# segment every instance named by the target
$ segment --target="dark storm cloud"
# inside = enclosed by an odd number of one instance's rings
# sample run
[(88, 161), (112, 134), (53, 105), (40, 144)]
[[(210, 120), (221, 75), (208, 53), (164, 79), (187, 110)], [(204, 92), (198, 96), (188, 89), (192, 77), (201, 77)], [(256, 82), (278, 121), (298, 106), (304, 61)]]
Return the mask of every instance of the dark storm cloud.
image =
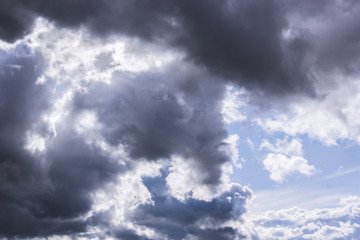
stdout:
[(316, 40), (320, 42), (320, 46), (318, 51), (317, 62), (322, 69), (326, 71), (335, 69), (339, 69), (346, 74), (359, 73), (360, 53), (359, 47), (360, 39), (360, 31), (359, 27), (360, 17), (360, 1), (349, 1), (342, 5), (336, 5), (334, 2), (328, 3), (327, 10), (321, 15), (330, 27), (325, 30), (324, 36), (318, 37)]
[(35, 80), (41, 75), (43, 68), (43, 61), (40, 55), (25, 55), (26, 45), (20, 45), (13, 56), (1, 53), (0, 86), (0, 237), (19, 237), (46, 236), (54, 234), (69, 234), (86, 230), (87, 223), (79, 217), (88, 212), (92, 205), (90, 194), (104, 183), (111, 180), (113, 176), (121, 171), (120, 167), (115, 163), (111, 161), (98, 149), (85, 143), (83, 138), (78, 137), (70, 130), (63, 129), (56, 138), (48, 140), (48, 146), (45, 152), (32, 154), (24, 148), (28, 131), (33, 131), (45, 137), (50, 137), (50, 131), (42, 119), (42, 114), (49, 109), (49, 98), (50, 90), (49, 85), (36, 85)]
[[(360, 2), (351, 0), (339, 1), (332, 0), (328, 1), (323, 0), (315, 1), (306, 0), (304, 1), (284, 1), (284, 6), (288, 19), (298, 19), (291, 24), (294, 32), (304, 32), (303, 37), (312, 48), (310, 52), (314, 60), (312, 64), (318, 70), (326, 72), (338, 71), (339, 70), (346, 75), (348, 74), (359, 73), (360, 52), (359, 48), (360, 36), (359, 24), (360, 18)], [(307, 21), (301, 21), (305, 19)]]
[[(218, 227), (222, 224), (231, 220), (241, 221), (239, 217), (246, 212), (245, 205), (246, 199), (252, 196), (250, 192), (235, 185), (229, 191), (224, 193), (220, 196), (208, 202), (191, 198), (181, 202), (173, 197), (168, 191), (166, 185), (165, 176), (154, 178), (144, 178), (144, 183), (152, 194), (153, 204), (147, 204), (139, 206), (132, 217), (137, 224), (149, 227), (160, 233), (164, 234), (170, 239), (183, 239), (188, 236), (191, 235), (197, 239), (234, 239), (243, 236), (237, 230), (231, 227)], [(200, 228), (201, 220), (209, 221), (215, 228)]]
[(2, 6), (1, 11), (4, 16), (9, 16), (17, 27), (11, 28), (5, 18), (0, 23), (1, 28), (3, 32), (2, 38), (9, 41), (15, 40), (19, 36), (23, 36), (30, 26), (24, 21), (22, 21), (24, 14), (31, 16), (33, 21), (39, 15), (55, 21), (58, 25), (66, 27), (77, 27), (81, 25), (85, 25), (98, 34), (108, 34), (111, 32), (123, 31), (130, 34), (134, 34), (146, 38), (151, 38), (157, 33), (163, 32), (170, 25), (162, 18), (167, 14), (173, 11), (172, 3), (161, 0), (157, 0), (150, 2), (141, 0), (129, 1), (114, 1), (108, 0), (102, 1), (90, 0), (79, 0), (75, 2), (68, 0), (61, 1), (52, 0), (48, 1), (44, 0), (28, 0), (30, 1), (14, 0)]
[[(87, 1), (83, 0), (75, 1), (53, 1), (33, 0), (23, 1), (17, 0), (3, 6), (1, 12), (14, 19), (12, 22), (16, 27), (11, 28), (5, 18), (0, 23), (3, 39), (12, 40), (28, 31), (28, 21), (23, 21), (24, 16), (41, 16), (56, 22), (59, 26), (72, 27), (87, 26), (92, 32), (99, 36), (105, 36), (112, 33), (121, 33), (139, 37), (147, 40), (154, 41), (161, 39), (173, 46), (183, 49), (188, 55), (188, 60), (200, 65), (205, 66), (208, 70), (224, 79), (236, 82), (252, 90), (258, 90), (267, 94), (277, 96), (292, 93), (300, 93), (313, 94), (312, 80), (308, 75), (308, 71), (305, 59), (306, 53), (311, 49), (306, 45), (307, 40), (301, 37), (284, 43), (281, 35), (283, 30), (287, 25), (284, 8), (279, 1), (264, 0), (252, 1), (248, 0), (240, 1), (208, 1), (204, 0), (196, 1), (181, 1), (167, 0), (145, 1), (141, 0), (131, 1)], [(304, 42), (300, 48), (298, 42)], [(291, 7), (292, 1), (287, 5)]]
[(174, 66), (163, 72), (150, 72), (134, 76), (124, 73), (115, 73), (112, 84), (99, 83), (94, 85), (85, 93), (79, 93), (75, 98), (75, 108), (95, 111), (100, 121), (103, 125), (102, 134), (109, 143), (115, 146), (119, 144), (123, 145), (133, 159), (139, 159), (156, 160), (164, 158), (170, 158), (175, 155), (179, 155), (195, 163), (194, 167), (199, 169), (199, 176), (203, 183), (216, 185), (219, 181), (222, 174), (221, 166), (229, 161), (229, 157), (222, 149), (227, 133), (221, 114), (221, 101), (224, 91), (224, 86), (213, 80), (206, 74), (194, 68), (179, 68)]
[(0, 38), (6, 41), (12, 42), (18, 39), (23, 37), (30, 29), (35, 16), (33, 16), (33, 13), (27, 9), (25, 9), (20, 5), (18, 1), (2, 1), (0, 7)]

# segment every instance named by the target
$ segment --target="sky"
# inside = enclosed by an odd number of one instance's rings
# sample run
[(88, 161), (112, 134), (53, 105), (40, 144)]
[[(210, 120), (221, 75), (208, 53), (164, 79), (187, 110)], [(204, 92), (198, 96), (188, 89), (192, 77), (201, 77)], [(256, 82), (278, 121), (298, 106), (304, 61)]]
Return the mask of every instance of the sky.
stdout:
[(2, 0), (0, 6), (0, 239), (121, 239), (158, 240), (297, 239), (360, 239), (360, 124), (358, 120), (360, 113), (360, 2), (348, 0), (232, 0), (216, 1), (144, 0), (104, 1), (88, 0)]

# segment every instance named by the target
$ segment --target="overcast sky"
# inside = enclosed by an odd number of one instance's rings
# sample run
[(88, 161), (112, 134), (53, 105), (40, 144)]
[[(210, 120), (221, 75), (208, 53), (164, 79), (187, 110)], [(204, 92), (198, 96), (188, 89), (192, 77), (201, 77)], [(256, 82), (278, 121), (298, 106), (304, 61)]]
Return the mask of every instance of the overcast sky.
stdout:
[(348, 0), (273, 0), (203, 0), (191, 1), (169, 0), (102, 0), (2, 0), (0, 6), (0, 239), (153, 239), (168, 240), (299, 239), (358, 239), (360, 234), (360, 99), (360, 2)]

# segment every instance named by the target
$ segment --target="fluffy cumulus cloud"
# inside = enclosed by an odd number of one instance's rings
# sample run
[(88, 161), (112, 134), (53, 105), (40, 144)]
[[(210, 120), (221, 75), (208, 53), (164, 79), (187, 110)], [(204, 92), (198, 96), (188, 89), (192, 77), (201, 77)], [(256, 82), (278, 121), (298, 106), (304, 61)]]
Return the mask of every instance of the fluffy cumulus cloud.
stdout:
[(260, 146), (261, 149), (266, 149), (272, 152), (267, 154), (263, 162), (265, 169), (270, 172), (270, 179), (281, 184), (287, 176), (295, 173), (299, 173), (304, 175), (309, 176), (315, 173), (316, 169), (313, 165), (309, 165), (307, 160), (303, 156), (302, 145), (300, 139), (293, 139), (289, 142), (287, 138), (282, 139), (284, 140), (277, 139), (275, 145), (271, 144), (268, 140), (264, 139)]
[[(245, 139), (253, 146), (249, 137), (229, 132), (229, 124), (257, 125), (270, 133), (280, 131), (295, 137), (271, 142), (264, 140), (260, 149), (268, 151), (263, 163), (272, 180), (280, 183), (295, 172), (309, 176), (317, 171), (304, 157), (299, 134), (304, 134), (330, 145), (343, 138), (359, 143), (359, 125), (356, 119), (359, 107), (359, 89), (357, 80), (359, 57), (358, 43), (360, 35), (357, 26), (360, 4), (354, 1), (306, 1), (302, 2), (262, 0), (190, 1), (165, 0), (105, 1), (4, 0), (0, 5), (0, 238), (103, 239), (259, 239), (276, 236), (298, 237), (315, 239), (352, 237), (359, 233), (357, 198), (347, 199), (341, 208), (316, 210), (291, 209), (258, 216), (252, 225), (245, 219), (247, 202), (252, 198), (252, 189), (232, 182), (233, 167), (241, 168), (238, 144)], [(288, 223), (295, 228), (288, 230), (283, 223)], [(291, 219), (292, 211), (298, 220)]]
[(339, 207), (333, 208), (324, 208), (309, 210), (298, 208), (285, 209), (277, 211), (269, 211), (255, 217), (254, 220), (255, 227), (261, 239), (333, 239), (355, 239), (359, 236), (360, 230), (360, 214), (359, 197), (349, 197), (341, 200)]

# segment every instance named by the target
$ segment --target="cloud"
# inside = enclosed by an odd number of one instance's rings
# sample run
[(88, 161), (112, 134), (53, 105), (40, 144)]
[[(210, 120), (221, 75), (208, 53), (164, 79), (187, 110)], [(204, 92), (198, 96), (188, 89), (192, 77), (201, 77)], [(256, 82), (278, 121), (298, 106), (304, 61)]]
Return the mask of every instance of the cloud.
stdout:
[(335, 173), (323, 177), (324, 180), (332, 179), (340, 177), (360, 171), (360, 166), (358, 166), (348, 169), (344, 169), (342, 168), (344, 167), (340, 166)]
[(304, 1), (300, 4), (293, 1), (244, 1), (240, 3), (232, 0), (217, 2), (199, 1), (194, 3), (158, 0), (154, 4), (141, 0), (116, 2), (107, 0), (100, 3), (96, 1), (55, 1), (33, 0), (28, 1), (16, 0), (2, 5), (0, 21), (0, 37), (7, 41), (14, 41), (32, 30), (34, 20), (38, 17), (43, 17), (55, 23), (58, 27), (75, 28), (86, 27), (93, 35), (103, 38), (116, 34), (138, 37), (146, 41), (155, 42), (172, 46), (186, 53), (188, 60), (200, 66), (204, 66), (208, 71), (222, 79), (240, 84), (250, 90), (255, 97), (254, 102), (267, 103), (264, 98), (272, 96), (292, 97), (293, 94), (300, 93), (310, 96), (321, 96), (325, 94), (317, 88), (319, 84), (332, 85), (318, 73), (340, 70), (347, 74), (356, 73), (358, 69), (358, 58), (357, 43), (360, 35), (356, 28), (360, 5), (353, 1)]
[[(0, 90), (0, 109), (1, 113), (0, 120), (1, 129), (0, 136), (0, 162), (1, 180), (0, 187), (1, 199), (0, 236), (5, 237), (14, 237), (18, 238), (31, 237), (44, 237), (56, 234), (64, 234), (69, 235), (86, 231), (89, 224), (86, 216), (92, 208), (93, 202), (91, 194), (108, 183), (115, 180), (116, 176), (120, 174), (128, 168), (113, 159), (110, 154), (95, 144), (88, 144), (82, 136), (77, 134), (71, 127), (76, 119), (68, 116), (62, 117), (56, 136), (44, 118), (51, 110), (53, 97), (57, 96), (52, 90), (52, 83), (44, 84), (35, 84), (44, 71), (42, 54), (31, 52), (26, 45), (19, 45), (19, 50), (15, 49), (13, 53), (6, 53), (2, 54)], [(23, 48), (28, 50), (23, 52)], [(21, 66), (15, 68), (11, 66)]]
[[(134, 77), (130, 74), (115, 72), (111, 84), (99, 83), (89, 86), (86, 92), (80, 92), (74, 95), (74, 111), (86, 110), (95, 112), (99, 122), (102, 126), (101, 133), (107, 143), (113, 146), (123, 145), (132, 159), (147, 159), (152, 161), (163, 158), (169, 158), (176, 153), (188, 159), (195, 161), (194, 168), (201, 168), (202, 183), (217, 184), (221, 175), (220, 167), (230, 159), (221, 149), (221, 145), (226, 144), (224, 140), (228, 135), (219, 113), (221, 109), (220, 100), (222, 99), (224, 88), (215, 81), (211, 83), (209, 79), (204, 80), (205, 75), (192, 68), (179, 68), (175, 72), (171, 66), (172, 76), (169, 80), (169, 72), (148, 72), (144, 75), (140, 74)], [(189, 79), (195, 80), (193, 88), (183, 88)]]
[(300, 139), (293, 139), (289, 142), (287, 137), (283, 139), (276, 139), (276, 141), (275, 145), (273, 145), (266, 139), (263, 140), (260, 146), (260, 149), (266, 149), (275, 153), (280, 153), (288, 155), (293, 155), (302, 156), (303, 154), (302, 148), (302, 144)]
[[(232, 183), (228, 188), (205, 200), (197, 198), (195, 194), (188, 194), (185, 198), (181, 199), (174, 196), (169, 185), (169, 179), (171, 173), (166, 166), (168, 162), (152, 162), (144, 161), (138, 163), (134, 168), (119, 177), (117, 182), (111, 183), (96, 192), (92, 216), (88, 222), (93, 228), (92, 234), (96, 237), (123, 237), (130, 236), (135, 239), (201, 239), (205, 238), (214, 239), (241, 239), (249, 234), (241, 228), (242, 216), (246, 211), (246, 204), (253, 194), (249, 188)], [(183, 179), (176, 179), (178, 183)]]
[[(239, 103), (273, 107), (255, 122), (270, 132), (283, 131), (289, 135), (306, 134), (330, 145), (341, 139), (359, 140), (357, 117), (358, 87), (355, 75), (358, 70), (358, 31), (354, 31), (358, 18), (358, 4), (342, 1), (313, 3), (308, 1), (300, 8), (296, 2), (288, 2), (283, 6), (277, 1), (204, 1), (191, 2), (158, 0), (154, 2), (142, 1), (73, 1), (15, 0), (0, 5), (0, 38), (10, 43), (0, 42), (0, 141), (0, 237), (10, 238), (43, 237), (60, 237), (156, 239), (242, 239), (251, 235), (242, 230), (242, 217), (246, 211), (246, 202), (251, 196), (250, 190), (237, 184), (231, 184), (228, 175), (237, 161), (239, 154), (236, 147), (239, 137), (228, 133), (228, 123), (248, 119), (239, 110)], [(282, 182), (291, 174), (298, 173), (308, 176), (315, 173), (315, 169), (303, 156), (302, 145), (298, 139), (282, 139), (273, 144), (265, 140), (261, 147), (270, 151), (263, 162), (273, 181)], [(305, 229), (298, 227), (293, 231), (275, 229), (279, 234), (314, 238), (350, 236), (357, 233), (358, 222), (341, 219), (339, 224), (314, 222)], [(285, 112), (272, 118), (267, 113)], [(268, 237), (266, 231), (259, 227), (261, 234)], [(334, 21), (330, 15), (335, 8)], [(293, 210), (299, 215), (303, 210)]]
[[(39, 16), (46, 18), (56, 23), (60, 27), (69, 27), (74, 28), (85, 27), (97, 36), (104, 37), (117, 33), (139, 37), (144, 40), (165, 43), (180, 49), (186, 53), (189, 61), (204, 67), (210, 72), (223, 79), (234, 82), (267, 95), (282, 96), (291, 93), (303, 93), (314, 96), (313, 81), (308, 75), (308, 64), (305, 56), (310, 49), (307, 39), (300, 35), (288, 39), (282, 38), (282, 30), (287, 27), (286, 15), (277, 1), (244, 1), (240, 3), (235, 1), (207, 2), (209, 1), (185, 2), (160, 0), (150, 3), (141, 0), (116, 2), (112, 1), (79, 1), (75, 3), (71, 1), (48, 1), (38, 0), (24, 1), (18, 0), (2, 6), (1, 12), (4, 16), (0, 24), (2, 28), (1, 37), (7, 41), (13, 41), (31, 30), (31, 22)], [(11, 27), (6, 24), (7, 18), (11, 18), (16, 26)]]
[[(2, 55), (1, 81), (0, 108), (1, 113), (0, 122), (2, 130), (0, 134), (0, 157), (1, 181), (0, 186), (1, 200), (0, 234), (4, 237), (17, 237), (46, 236), (55, 233), (70, 234), (74, 232), (84, 231), (86, 227), (84, 220), (79, 217), (90, 209), (91, 201), (88, 192), (98, 187), (105, 181), (111, 178), (111, 174), (119, 171), (117, 165), (104, 161), (104, 157), (96, 148), (91, 152), (89, 147), (79, 139), (70, 135), (65, 131), (55, 139), (51, 139), (51, 131), (41, 117), (50, 107), (48, 100), (50, 92), (48, 86), (35, 84), (36, 80), (42, 73), (44, 69), (41, 54), (24, 53), (22, 49), (27, 49), (27, 45), (19, 45), (20, 51), (15, 50), (13, 54)], [(36, 136), (47, 139), (47, 150), (33, 151), (27, 147), (26, 137), (29, 132), (34, 132)], [(16, 68), (8, 67), (15, 65), (22, 67)]]
[(255, 216), (254, 219), (255, 228), (261, 239), (276, 239), (280, 238), (289, 239), (293, 238), (300, 239), (352, 239), (357, 237), (360, 231), (360, 225), (359, 223), (360, 217), (359, 198), (354, 196), (342, 199), (339, 207), (329, 208), (318, 208), (311, 210), (296, 208), (285, 209), (276, 211), (268, 211), (263, 214)]
[(289, 38), (300, 35), (305, 37), (313, 49), (308, 54), (307, 60), (313, 65), (308, 72), (316, 79), (313, 86), (318, 98), (298, 98), (294, 101), (285, 102), (286, 107), (281, 103), (275, 106), (266, 117), (260, 117), (255, 120), (262, 128), (270, 133), (281, 132), (294, 136), (305, 134), (311, 138), (316, 139), (329, 146), (337, 144), (343, 140), (350, 140), (359, 143), (359, 125), (355, 120), (358, 113), (359, 86), (358, 88), (359, 58), (358, 44), (360, 37), (359, 31), (355, 28), (359, 18), (360, 4), (355, 1), (319, 1), (315, 4), (310, 1), (303, 1), (300, 5), (290, 1), (287, 14), (288, 24), (285, 34)]
[[(79, 34), (84, 32), (58, 28), (43, 19), (39, 19), (33, 32), (23, 40), (9, 45), (8, 49), (1, 53), (1, 112), (0, 122), (3, 129), (0, 134), (2, 181), (0, 185), (2, 207), (0, 236), (9, 238), (44, 237), (57, 236), (138, 238), (143, 239), (151, 238), (151, 232), (157, 236), (176, 234), (141, 221), (141, 210), (145, 217), (153, 218), (149, 202), (154, 201), (163, 208), (180, 206), (193, 220), (188, 228), (182, 229), (180, 220), (174, 217), (167, 219), (182, 232), (187, 232), (194, 238), (212, 237), (229, 238), (239, 235), (235, 227), (229, 225), (222, 227), (207, 224), (207, 220), (223, 224), (233, 220), (245, 211), (245, 199), (251, 196), (251, 190), (235, 185), (224, 189), (220, 187), (229, 184), (226, 174), (231, 168), (230, 164), (236, 154), (236, 139), (230, 140), (221, 112), (226, 86), (211, 75), (205, 70), (184, 62), (181, 54), (168, 54), (173, 50), (151, 47), (136, 40), (125, 37), (103, 45), (97, 39), (89, 40)], [(169, 206), (156, 195), (156, 189), (144, 186), (141, 179), (144, 175), (154, 177), (155, 173), (148, 174), (145, 170), (134, 179), (128, 176), (140, 165), (147, 167), (158, 164), (157, 169), (172, 167), (171, 173), (179, 176), (170, 180), (166, 177), (165, 183), (174, 187), (181, 178), (193, 176), (192, 186), (174, 197), (166, 189), (166, 197), (172, 202)], [(135, 58), (131, 49), (140, 46), (144, 48)], [(198, 206), (204, 206), (198, 216), (191, 212)], [(195, 195), (199, 185), (207, 194), (205, 201), (200, 191)], [(181, 173), (179, 166), (188, 166), (187, 176)], [(227, 211), (213, 212), (212, 206), (219, 206)], [(134, 60), (146, 55), (142, 62)], [(128, 216), (137, 209), (133, 219)], [(132, 189), (125, 187), (126, 183), (131, 183)], [(179, 201), (181, 193), (187, 197)], [(200, 219), (204, 227), (198, 227)], [(229, 197), (235, 200), (230, 205)], [(192, 190), (195, 197), (189, 197)], [(113, 208), (103, 207), (107, 204)]]
[(241, 113), (240, 108), (247, 105), (246, 92), (245, 90), (240, 90), (234, 86), (230, 85), (229, 84), (226, 88), (226, 92), (225, 97), (223, 103), (222, 115), (224, 116), (224, 121), (229, 124), (232, 123), (236, 122), (240, 122), (245, 120), (248, 118), (243, 114)]
[(12, 42), (22, 37), (28, 32), (31, 27), (32, 23), (34, 17), (32, 13), (27, 10), (18, 7), (18, 1), (13, 3), (7, 2), (2, 5), (0, 11), (0, 37), (6, 41)]
[[(185, 35), (180, 36), (180, 43), (197, 63), (203, 64), (212, 72), (219, 74), (224, 77), (235, 79), (235, 81), (252, 89), (257, 88), (268, 93), (279, 94), (290, 92), (311, 92), (311, 84), (303, 75), (301, 81), (297, 70), (292, 70), (302, 63), (302, 50), (295, 44), (283, 45), (280, 34), (282, 29), (286, 24), (284, 16), (276, 2), (272, 1), (244, 1), (240, 3), (235, 1), (219, 2), (211, 2), (201, 1), (194, 4), (180, 4), (181, 17), (179, 21), (184, 24)], [(283, 47), (292, 54), (293, 58), (286, 61), (282, 51)]]
[[(274, 114), (272, 117), (258, 118), (254, 121), (265, 130), (271, 133), (276, 132), (283, 132), (289, 135), (294, 136), (301, 134), (307, 134), (311, 139), (316, 139), (329, 146), (335, 145), (342, 140), (350, 140), (359, 143), (359, 124), (354, 120), (359, 108), (357, 99), (359, 99), (360, 93), (357, 79), (352, 77), (347, 77), (339, 73), (329, 77), (329, 79), (335, 79), (339, 83), (337, 88), (331, 90), (323, 99), (300, 99), (299, 101), (289, 104), (288, 109), (280, 114)], [(346, 82), (346, 84), (340, 84), (340, 82)]]
[(270, 172), (270, 178), (276, 182), (281, 183), (285, 180), (286, 176), (290, 175), (297, 172), (302, 174), (306, 176), (309, 176), (315, 173), (315, 167), (311, 165), (308, 165), (308, 161), (302, 157), (296, 156), (287, 157), (286, 155), (280, 154), (275, 154), (269, 153), (263, 162), (265, 169)]
[(270, 179), (278, 183), (282, 183), (286, 177), (292, 174), (297, 172), (307, 176), (313, 175), (316, 171), (314, 166), (308, 164), (308, 162), (303, 156), (302, 145), (299, 139), (293, 139), (289, 142), (286, 137), (283, 140), (277, 139), (275, 145), (272, 145), (269, 141), (265, 139), (261, 144), (260, 148), (269, 150), (274, 153), (268, 153), (263, 162), (265, 169), (270, 172)]
[(240, 217), (246, 211), (245, 208), (246, 199), (250, 197), (251, 193), (248, 188), (243, 188), (238, 185), (233, 185), (229, 191), (223, 193), (219, 196), (208, 201), (200, 200), (189, 198), (182, 202), (171, 196), (166, 187), (166, 183), (163, 177), (144, 179), (144, 183), (152, 194), (152, 204), (147, 204), (141, 205), (135, 211), (133, 217), (137, 224), (146, 226), (155, 230), (171, 239), (181, 239), (194, 237), (196, 239), (230, 239), (241, 238), (242, 234), (237, 231), (237, 229), (226, 225), (227, 222), (233, 220), (240, 221)]
[[(315, 3), (311, 1), (305, 1), (300, 4), (296, 3), (290, 3), (290, 10), (288, 14), (289, 22), (289, 28), (296, 32), (302, 29), (306, 31), (309, 36), (308, 40), (310, 41), (312, 46), (318, 50), (315, 59), (315, 63), (319, 69), (326, 71), (336, 69), (340, 69), (346, 73), (353, 73), (358, 72), (359, 51), (357, 47), (360, 36), (360, 32), (355, 27), (359, 19), (358, 13), (360, 9), (359, 3), (355, 1), (319, 1)], [(306, 15), (306, 21), (303, 20)], [(325, 83), (328, 80), (324, 79)]]

